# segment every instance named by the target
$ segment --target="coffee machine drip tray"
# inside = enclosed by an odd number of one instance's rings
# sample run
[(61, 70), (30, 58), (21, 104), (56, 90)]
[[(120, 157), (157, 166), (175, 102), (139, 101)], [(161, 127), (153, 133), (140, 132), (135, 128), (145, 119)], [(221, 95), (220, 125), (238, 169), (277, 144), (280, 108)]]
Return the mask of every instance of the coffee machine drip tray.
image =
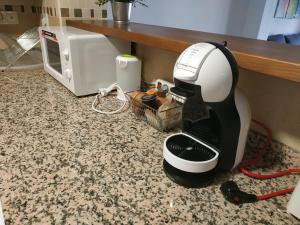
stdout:
[(181, 185), (188, 187), (197, 187), (211, 179), (218, 161), (219, 153), (212, 147), (201, 141), (196, 139), (188, 134), (183, 133), (179, 133), (170, 136), (165, 140), (163, 153), (164, 157), (164, 169), (169, 178)]

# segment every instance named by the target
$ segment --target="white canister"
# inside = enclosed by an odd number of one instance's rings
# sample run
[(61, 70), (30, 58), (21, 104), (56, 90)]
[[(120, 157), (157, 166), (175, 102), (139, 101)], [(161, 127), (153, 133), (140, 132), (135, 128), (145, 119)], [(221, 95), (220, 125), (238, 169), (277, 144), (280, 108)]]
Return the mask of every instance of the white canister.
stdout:
[(5, 221), (3, 216), (3, 212), (1, 202), (0, 203), (0, 225), (5, 225)]
[[(140, 90), (141, 80), (141, 61), (136, 57), (128, 54), (124, 54), (116, 57), (116, 67), (117, 83), (122, 89), (125, 93), (134, 91), (139, 90)], [(122, 96), (119, 92), (118, 94), (118, 98), (122, 100), (126, 100), (127, 99), (123, 99), (123, 94)]]
[(287, 206), (287, 212), (293, 215), (299, 219), (300, 219), (300, 181), (299, 179), (297, 186), (296, 186), (294, 191), (289, 202)]

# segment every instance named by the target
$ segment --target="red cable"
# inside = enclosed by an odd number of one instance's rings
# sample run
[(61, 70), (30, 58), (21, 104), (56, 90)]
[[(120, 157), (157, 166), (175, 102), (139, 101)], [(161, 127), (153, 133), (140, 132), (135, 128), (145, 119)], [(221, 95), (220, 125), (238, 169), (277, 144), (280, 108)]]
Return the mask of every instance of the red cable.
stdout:
[[(272, 174), (267, 174), (263, 175), (263, 174), (254, 173), (246, 168), (247, 167), (256, 164), (266, 153), (272, 142), (272, 134), (270, 129), (262, 123), (256, 120), (251, 121), (257, 124), (266, 130), (267, 134), (267, 140), (265, 144), (261, 149), (258, 154), (254, 159), (249, 161), (245, 163), (241, 166), (239, 168), (242, 173), (250, 177), (258, 179), (268, 179), (278, 177), (292, 173), (300, 173), (300, 169), (296, 168), (293, 168), (282, 171)], [(289, 188), (287, 189), (286, 189), (259, 196), (257, 196), (257, 200), (263, 200), (271, 198), (277, 196), (282, 195), (293, 192), (294, 188)]]
[(248, 170), (243, 167), (240, 167), (240, 171), (246, 175), (250, 177), (252, 177), (258, 179), (269, 179), (278, 177), (290, 174), (291, 173), (300, 173), (300, 169), (293, 168), (286, 170), (282, 171), (272, 174), (262, 174), (254, 173)]
[(244, 163), (241, 167), (247, 167), (255, 164), (266, 154), (268, 149), (270, 146), (272, 142), (272, 133), (270, 129), (262, 123), (258, 121), (253, 119), (252, 122), (257, 124), (263, 128), (264, 128), (267, 133), (267, 140), (265, 144), (260, 150), (256, 157), (253, 159), (249, 161)]
[(294, 190), (294, 188), (290, 188), (282, 190), (281, 190), (267, 194), (258, 196), (256, 197), (258, 201), (259, 200), (264, 200), (278, 196), (283, 195), (288, 193), (292, 193)]

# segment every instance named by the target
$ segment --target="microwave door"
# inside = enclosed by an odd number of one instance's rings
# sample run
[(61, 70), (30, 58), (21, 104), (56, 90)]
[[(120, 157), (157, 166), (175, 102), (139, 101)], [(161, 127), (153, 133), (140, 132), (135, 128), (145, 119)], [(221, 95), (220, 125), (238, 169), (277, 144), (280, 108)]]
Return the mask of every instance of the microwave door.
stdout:
[(61, 76), (62, 76), (62, 67), (60, 54), (59, 43), (47, 38), (45, 38), (46, 55), (47, 62), (47, 66), (51, 69), (55, 71)]

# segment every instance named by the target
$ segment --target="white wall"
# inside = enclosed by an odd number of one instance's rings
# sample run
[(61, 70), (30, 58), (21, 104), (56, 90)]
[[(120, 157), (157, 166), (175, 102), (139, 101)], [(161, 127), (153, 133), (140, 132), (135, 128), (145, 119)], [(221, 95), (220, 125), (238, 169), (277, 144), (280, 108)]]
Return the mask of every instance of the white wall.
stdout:
[[(148, 0), (147, 3), (149, 7), (143, 7), (139, 6), (133, 8), (131, 21), (141, 23), (186, 29), (210, 32), (215, 33), (252, 37), (256, 38), (259, 28), (264, 6), (266, 0)], [(109, 18), (111, 18), (111, 11), (109, 8)], [(249, 17), (251, 19), (247, 21)]]
[(245, 22), (243, 32), (241, 36), (246, 37), (257, 39), (258, 34), (260, 29), (262, 18), (263, 17), (265, 8), (266, 0), (253, 0), (249, 2), (247, 13), (244, 14), (245, 18)]
[[(277, 0), (183, 0), (147, 0), (149, 8), (139, 6), (133, 8), (131, 21), (141, 23), (156, 25), (201, 31), (224, 34), (266, 40), (270, 34), (278, 34), (283, 33), (285, 34), (300, 33), (300, 18), (294, 19), (279, 19), (274, 17), (277, 4)], [(109, 4), (109, 18), (112, 18)]]
[(276, 34), (287, 34), (300, 33), (300, 18), (294, 19), (284, 19), (274, 18), (274, 16), (276, 9), (277, 4), (277, 0), (267, 0), (266, 3), (264, 12), (261, 23), (260, 29), (258, 35), (258, 39), (265, 40), (266, 40), (269, 35)]
[(294, 19), (282, 19), (274, 18), (273, 20), (273, 24), (270, 29), (269, 34), (290, 34), (299, 33), (300, 31), (300, 18)]

